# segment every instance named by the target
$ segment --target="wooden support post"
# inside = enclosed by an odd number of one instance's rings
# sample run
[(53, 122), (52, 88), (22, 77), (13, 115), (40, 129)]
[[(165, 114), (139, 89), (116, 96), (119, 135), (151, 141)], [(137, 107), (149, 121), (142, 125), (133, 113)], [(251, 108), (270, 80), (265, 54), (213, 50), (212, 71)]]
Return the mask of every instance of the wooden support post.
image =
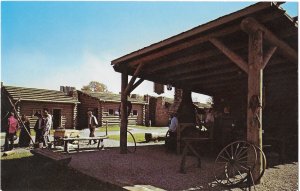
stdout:
[(128, 77), (127, 72), (123, 72), (121, 76), (121, 114), (121, 118), (120, 137), (120, 153), (123, 154), (127, 154), (127, 127), (128, 123), (127, 108), (127, 99), (126, 88), (128, 84)]
[(124, 92), (128, 95), (130, 94), (133, 89), (132, 90), (132, 86), (133, 86), (135, 81), (137, 77), (137, 75), (139, 75), (142, 68), (144, 64), (143, 63), (139, 65), (135, 71), (131, 79), (126, 88)]
[(283, 55), (288, 59), (294, 63), (298, 63), (298, 52), (294, 49), (288, 44), (284, 41), (279, 38), (271, 31), (254, 19), (255, 18), (248, 17), (243, 20), (241, 24), (242, 30), (243, 30), (250, 34), (250, 33), (254, 33), (259, 30), (263, 32), (264, 34), (264, 39), (273, 45), (277, 47), (279, 51), (278, 52)]
[[(249, 64), (248, 77), (248, 97), (247, 120), (247, 141), (257, 146), (262, 149), (262, 112), (260, 107), (256, 104), (257, 107), (253, 107), (254, 97), (258, 98), (261, 105), (262, 101), (262, 94), (263, 72), (262, 68), (263, 62), (263, 32), (260, 30), (259, 30), (249, 33), (249, 50), (248, 56), (249, 56), (248, 60)], [(255, 181), (259, 177), (262, 169), (262, 156), (260, 152), (259, 154), (256, 165), (252, 174)], [(251, 157), (256, 157), (254, 156), (248, 156)]]
[(105, 123), (106, 129), (106, 136), (108, 136), (108, 120), (105, 121), (106, 125)]

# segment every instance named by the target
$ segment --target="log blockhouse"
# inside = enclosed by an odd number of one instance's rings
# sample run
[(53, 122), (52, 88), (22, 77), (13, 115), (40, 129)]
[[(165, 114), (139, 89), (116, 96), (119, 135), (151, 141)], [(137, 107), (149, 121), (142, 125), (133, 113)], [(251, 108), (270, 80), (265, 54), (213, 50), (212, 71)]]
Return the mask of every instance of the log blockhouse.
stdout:
[[(268, 135), (286, 137), (298, 134), (298, 124), (297, 120), (298, 112), (298, 18), (292, 18), (280, 7), (281, 3), (267, 2), (259, 2), (236, 12), (229, 14), (207, 23), (116, 59), (111, 62), (115, 71), (122, 74), (121, 88), (122, 92), (122, 111), (125, 112), (127, 95), (144, 80), (148, 80), (162, 84), (170, 84), (187, 92), (196, 92), (212, 96), (216, 100), (226, 100), (234, 113), (240, 114), (244, 121), (248, 141), (262, 148), (262, 130), (264, 130), (264, 136)], [(126, 153), (126, 138), (127, 118), (123, 116), (121, 128), (120, 153)], [(255, 169), (254, 178), (258, 177), (262, 165), (260, 160)], [(128, 75), (133, 76), (128, 83)], [(296, 147), (293, 152), (298, 152)]]

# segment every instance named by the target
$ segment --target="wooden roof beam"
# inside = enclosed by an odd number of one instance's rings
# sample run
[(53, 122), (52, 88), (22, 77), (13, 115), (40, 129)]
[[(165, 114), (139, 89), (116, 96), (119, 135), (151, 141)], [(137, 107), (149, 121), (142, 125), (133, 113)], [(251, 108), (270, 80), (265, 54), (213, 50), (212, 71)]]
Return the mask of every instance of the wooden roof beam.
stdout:
[(274, 46), (270, 48), (264, 56), (263, 61), (262, 69), (264, 69), (267, 64), (276, 50), (278, 48)]
[(144, 80), (145, 79), (140, 78), (142, 79), (140, 79), (132, 85), (131, 90), (130, 88), (130, 92), (131, 92), (141, 84)]
[[(177, 79), (177, 77), (179, 77), (184, 74), (188, 74), (197, 70), (205, 70), (212, 69), (216, 67), (220, 67), (224, 64), (228, 63), (228, 61), (224, 63), (220, 62), (222, 61), (216, 57), (216, 58), (212, 60), (218, 60), (213, 62), (210, 60), (195, 60), (188, 62), (179, 63), (173, 66), (165, 67), (167, 68), (164, 67), (159, 70), (156, 71), (155, 74), (164, 74), (169, 78), (173, 79)], [(151, 72), (150, 74), (154, 73), (155, 72)], [(148, 73), (148, 70), (145, 71)]]
[(130, 66), (134, 66), (140, 63), (141, 62), (147, 62), (167, 55), (173, 53), (183, 50), (208, 41), (210, 38), (228, 35), (240, 30), (240, 27), (237, 25), (234, 26), (229, 27), (231, 28), (225, 28), (215, 32), (205, 35), (202, 36), (195, 39), (190, 40), (174, 46), (171, 46), (162, 50), (149, 55), (145, 56), (140, 59), (130, 62)]
[(219, 78), (214, 79), (212, 78), (204, 79), (194, 80), (196, 79), (183, 81), (180, 83), (185, 83), (193, 86), (195, 84), (201, 84), (205, 85), (212, 84), (220, 84), (229, 82), (241, 81), (245, 79), (246, 81), (247, 77), (245, 76), (233, 75), (225, 76), (221, 75), (217, 77)]
[(140, 63), (142, 64), (139, 64), (132, 77), (130, 81), (126, 87), (125, 91), (124, 91), (126, 95), (129, 95), (133, 89), (132, 90), (135, 81), (137, 77), (140, 73), (142, 68), (144, 65), (144, 63)]
[(194, 80), (209, 79), (217, 77), (221, 75), (223, 76), (235, 74), (238, 74), (240, 70), (236, 69), (238, 68), (233, 68), (229, 67), (231, 68), (226, 68), (218, 70), (214, 70), (214, 71), (191, 75), (180, 77), (176, 79), (177, 81)]
[(294, 63), (298, 63), (298, 54), (296, 50), (295, 50), (285, 42), (279, 38), (272, 32), (253, 18), (249, 17), (247, 18), (246, 18), (241, 22), (241, 26), (242, 30), (249, 34), (259, 30), (263, 32), (264, 34), (264, 39), (265, 39), (274, 46), (276, 46), (282, 54), (284, 56), (288, 59)]
[(233, 62), (245, 72), (248, 73), (248, 66), (247, 62), (242, 59), (241, 57), (231, 50), (225, 45), (222, 42), (215, 38), (211, 38), (210, 41), (213, 45), (214, 45), (223, 53)]

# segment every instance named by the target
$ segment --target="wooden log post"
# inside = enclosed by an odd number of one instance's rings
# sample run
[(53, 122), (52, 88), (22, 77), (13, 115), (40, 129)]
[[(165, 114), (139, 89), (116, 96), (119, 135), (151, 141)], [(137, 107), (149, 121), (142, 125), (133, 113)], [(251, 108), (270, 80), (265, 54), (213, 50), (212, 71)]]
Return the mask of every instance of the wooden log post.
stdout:
[(125, 72), (121, 74), (121, 118), (120, 137), (120, 153), (123, 154), (127, 154), (127, 127), (128, 123), (127, 106), (127, 97), (126, 88), (128, 84), (128, 77), (127, 72)]
[[(263, 59), (264, 61), (263, 52), (263, 32), (260, 30), (252, 30), (253, 28), (246, 23), (242, 23), (242, 29), (248, 33), (249, 35), (248, 63), (248, 93), (247, 122), (247, 141), (257, 146), (262, 149), (262, 112), (260, 106), (262, 102), (263, 82)], [(259, 177), (262, 170), (262, 155), (259, 151), (256, 165), (252, 173), (254, 181)], [(256, 157), (254, 156), (248, 156), (251, 157)]]

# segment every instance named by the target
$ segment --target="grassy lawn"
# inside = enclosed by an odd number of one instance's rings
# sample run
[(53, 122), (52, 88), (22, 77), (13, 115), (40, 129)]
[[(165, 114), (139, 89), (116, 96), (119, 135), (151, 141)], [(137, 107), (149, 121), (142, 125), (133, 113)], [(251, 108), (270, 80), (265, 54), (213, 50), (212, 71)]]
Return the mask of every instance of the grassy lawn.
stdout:
[[(35, 136), (36, 134), (34, 129), (30, 129), (31, 136)], [(18, 138), (19, 137), (21, 130), (18, 130), (17, 133)], [(51, 132), (52, 134), (52, 129)]]
[[(138, 126), (132, 126), (128, 127), (129, 129), (132, 128), (140, 129), (145, 130), (155, 130), (161, 128), (166, 128), (164, 127), (150, 127), (142, 126), (136, 125)], [(119, 125), (115, 125), (111, 126), (108, 126), (108, 131), (120, 131), (120, 129)], [(99, 132), (105, 132), (106, 130), (105, 126), (99, 128), (98, 127), (96, 131)]]
[(138, 125), (133, 127), (134, 128), (146, 130), (151, 130), (164, 129), (168, 129), (165, 127), (153, 127), (139, 126)]
[[(110, 131), (120, 131), (120, 129), (119, 125), (114, 125), (112, 126), (108, 126), (107, 130)], [(106, 127), (104, 126), (101, 127), (96, 129), (97, 132), (105, 132), (106, 131)]]
[(79, 172), (64, 166), (60, 166), (46, 159), (44, 159), (34, 156), (28, 151), (24, 150), (24, 152), (1, 158), (2, 167), (1, 182), (1, 190), (40, 190), (38, 191), (47, 190), (113, 190), (124, 190), (117, 187), (104, 183), (100, 182), (93, 178), (85, 175)]
[[(133, 134), (134, 138), (135, 138), (136, 142), (144, 142), (145, 140), (145, 133), (135, 133), (137, 134)], [(116, 140), (120, 140), (120, 135), (109, 135), (109, 139)], [(133, 142), (133, 140), (131, 136), (128, 136), (128, 142)]]

